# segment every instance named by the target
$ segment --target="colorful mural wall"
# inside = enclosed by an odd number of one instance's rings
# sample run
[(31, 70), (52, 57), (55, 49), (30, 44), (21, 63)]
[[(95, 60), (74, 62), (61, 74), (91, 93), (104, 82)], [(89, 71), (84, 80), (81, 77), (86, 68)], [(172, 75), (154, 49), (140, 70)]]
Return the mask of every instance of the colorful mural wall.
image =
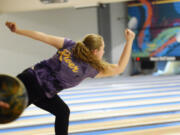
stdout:
[(129, 20), (128, 27), (132, 29), (136, 34), (137, 35), (133, 45), (133, 49), (132, 56), (133, 58), (140, 57), (153, 57), (174, 56), (180, 56), (180, 0), (136, 0), (138, 1), (128, 3), (128, 16)]

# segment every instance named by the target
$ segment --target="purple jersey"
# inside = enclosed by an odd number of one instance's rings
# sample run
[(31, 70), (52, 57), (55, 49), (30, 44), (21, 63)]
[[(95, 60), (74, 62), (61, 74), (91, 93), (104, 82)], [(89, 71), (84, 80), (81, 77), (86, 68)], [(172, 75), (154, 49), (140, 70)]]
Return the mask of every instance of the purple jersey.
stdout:
[(86, 78), (91, 77), (91, 78), (95, 77), (98, 73), (98, 71), (92, 67), (87, 63), (80, 61), (74, 58), (71, 52), (71, 50), (75, 45), (76, 43), (73, 41), (65, 38), (63, 48), (59, 49), (56, 54), (52, 57), (46, 60), (42, 61), (34, 66), (34, 71), (39, 83), (44, 89), (47, 96), (47, 97), (51, 97), (63, 89), (69, 88), (77, 85), (83, 80)]

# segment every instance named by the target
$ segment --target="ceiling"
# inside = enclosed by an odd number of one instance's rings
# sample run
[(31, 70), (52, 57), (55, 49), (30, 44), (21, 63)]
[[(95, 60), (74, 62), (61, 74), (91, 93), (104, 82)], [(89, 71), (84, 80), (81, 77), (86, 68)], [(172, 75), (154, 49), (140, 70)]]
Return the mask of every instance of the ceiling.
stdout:
[(68, 8), (72, 7), (77, 8), (81, 8), (88, 7), (97, 6), (101, 3), (103, 4), (110, 3), (121, 2), (134, 1), (132, 0), (68, 0), (68, 2), (62, 3), (53, 3), (45, 4), (43, 3), (39, 0), (0, 0), (0, 13), (18, 12), (32, 11), (41, 10), (45, 10), (61, 8)]

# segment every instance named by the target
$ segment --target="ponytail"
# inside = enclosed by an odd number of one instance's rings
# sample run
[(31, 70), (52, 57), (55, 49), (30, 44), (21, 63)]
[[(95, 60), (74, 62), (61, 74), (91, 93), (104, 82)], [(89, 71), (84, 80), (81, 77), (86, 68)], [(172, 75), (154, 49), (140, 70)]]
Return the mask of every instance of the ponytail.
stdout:
[(105, 71), (106, 65), (105, 67), (105, 62), (101, 60), (98, 60), (96, 57), (89, 48), (87, 48), (85, 44), (82, 42), (77, 42), (75, 46), (72, 50), (73, 56), (78, 59), (90, 64), (92, 67), (99, 71)]

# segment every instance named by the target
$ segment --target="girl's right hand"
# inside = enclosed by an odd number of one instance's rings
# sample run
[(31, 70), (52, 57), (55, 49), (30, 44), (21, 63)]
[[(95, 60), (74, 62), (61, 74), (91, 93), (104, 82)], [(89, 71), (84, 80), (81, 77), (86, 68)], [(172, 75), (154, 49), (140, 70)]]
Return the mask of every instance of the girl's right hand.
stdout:
[(12, 22), (7, 22), (5, 23), (8, 28), (9, 28), (11, 32), (16, 32), (17, 30), (17, 28), (16, 23)]
[(6, 103), (2, 101), (0, 101), (0, 108), (6, 108), (6, 109), (10, 108), (9, 104)]

